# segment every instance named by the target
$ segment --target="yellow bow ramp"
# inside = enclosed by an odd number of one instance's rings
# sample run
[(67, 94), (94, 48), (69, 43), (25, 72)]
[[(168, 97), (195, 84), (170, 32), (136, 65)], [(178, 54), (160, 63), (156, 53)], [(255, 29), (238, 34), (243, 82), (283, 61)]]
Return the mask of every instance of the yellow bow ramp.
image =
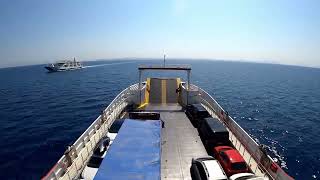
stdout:
[(144, 103), (140, 105), (140, 109), (150, 103), (153, 104), (161, 104), (174, 103), (178, 103), (179, 91), (179, 86), (181, 81), (180, 78), (167, 79), (157, 78), (147, 78), (146, 85)]

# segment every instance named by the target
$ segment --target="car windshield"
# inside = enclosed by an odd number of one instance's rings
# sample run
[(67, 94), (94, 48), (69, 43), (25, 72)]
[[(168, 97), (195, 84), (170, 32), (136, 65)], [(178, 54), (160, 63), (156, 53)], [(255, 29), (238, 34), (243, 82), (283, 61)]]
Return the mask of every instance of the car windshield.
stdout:
[(209, 113), (208, 112), (204, 110), (205, 111), (200, 111), (198, 112), (198, 116), (202, 117), (203, 118), (209, 117)]
[(218, 151), (222, 152), (233, 149), (230, 147), (226, 147), (221, 149)]
[(244, 162), (240, 162), (236, 163), (232, 163), (231, 168), (234, 170), (244, 170), (248, 167), (247, 166)]
[(93, 156), (93, 158), (92, 156), (87, 164), (88, 167), (98, 168), (100, 165), (103, 159), (104, 158), (96, 157)]
[(247, 180), (255, 177), (257, 176), (252, 175), (249, 175), (241, 177), (234, 179), (237, 180)]

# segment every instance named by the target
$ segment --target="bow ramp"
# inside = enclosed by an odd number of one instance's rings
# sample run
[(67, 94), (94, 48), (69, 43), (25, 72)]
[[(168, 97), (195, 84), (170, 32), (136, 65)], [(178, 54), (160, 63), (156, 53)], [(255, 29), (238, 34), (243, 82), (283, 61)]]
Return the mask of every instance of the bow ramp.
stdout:
[(179, 90), (180, 78), (165, 79), (157, 78), (148, 78), (147, 80), (145, 94), (145, 103), (158, 104), (177, 103), (178, 103), (179, 94)]

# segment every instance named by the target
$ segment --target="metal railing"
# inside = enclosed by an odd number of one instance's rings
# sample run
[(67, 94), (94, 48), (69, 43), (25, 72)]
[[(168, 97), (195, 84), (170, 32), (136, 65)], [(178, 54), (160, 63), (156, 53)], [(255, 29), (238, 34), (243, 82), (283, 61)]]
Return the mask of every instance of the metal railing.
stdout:
[[(47, 174), (43, 179), (47, 180), (66, 179), (68, 180), (78, 178), (80, 174), (90, 158), (97, 144), (106, 134), (110, 126), (128, 104), (139, 104), (141, 100), (140, 97), (140, 92), (143, 93), (145, 86), (139, 91), (138, 83), (125, 89), (119, 94), (116, 97), (102, 113), (89, 127), (75, 142), (65, 153)], [(245, 159), (253, 171), (258, 174), (261, 173), (273, 179), (293, 179), (285, 173), (261, 148), (261, 146), (252, 139), (228, 114), (206, 91), (192, 84), (188, 92), (185, 86), (181, 82), (180, 104), (202, 103), (204, 106), (212, 116), (218, 116), (224, 123), (230, 131), (230, 139), (239, 152), (243, 155)]]
[(128, 104), (137, 103), (139, 95), (138, 84), (134, 84), (124, 90), (116, 96), (116, 97), (101, 114), (74, 143), (73, 145), (69, 146), (67, 150), (64, 154), (47, 174), (47, 175), (41, 179), (50, 180), (65, 179), (69, 180), (77, 178), (81, 175), (80, 174), (93, 153), (93, 151), (97, 144), (107, 133), (110, 126), (114, 121), (120, 114)]
[[(273, 160), (266, 152), (261, 145), (260, 145), (248, 135), (248, 133), (239, 126), (236, 121), (234, 121), (212, 96), (202, 89), (192, 84), (190, 89), (188, 98), (189, 104), (196, 103), (201, 103), (207, 110), (212, 116), (218, 116), (224, 123), (229, 130), (230, 134), (230, 140), (238, 151), (242, 154), (244, 158), (255, 174), (267, 176), (272, 179), (279, 179), (283, 180), (288, 179), (293, 179), (276, 163)], [(180, 100), (182, 104), (187, 104), (186, 98), (187, 94), (187, 88), (181, 84), (182, 91)]]

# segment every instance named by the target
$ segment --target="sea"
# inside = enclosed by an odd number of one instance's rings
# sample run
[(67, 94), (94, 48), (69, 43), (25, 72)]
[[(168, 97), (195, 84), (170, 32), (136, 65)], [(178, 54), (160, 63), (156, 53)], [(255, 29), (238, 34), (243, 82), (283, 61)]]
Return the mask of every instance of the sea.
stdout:
[[(85, 68), (80, 70), (54, 73), (48, 73), (43, 65), (38, 65), (0, 69), (0, 179), (40, 179), (57, 161), (61, 157), (67, 146), (73, 143), (97, 117), (119, 92), (130, 85), (138, 82), (138, 74), (137, 67), (141, 64), (161, 64), (162, 60), (133, 60), (128, 59), (124, 60), (115, 60), (84, 62)], [(203, 88), (215, 98), (222, 106), (256, 141), (267, 146), (273, 157), (286, 172), (296, 179), (320, 179), (320, 69), (294, 66), (240, 62), (193, 60), (167, 60), (167, 63), (178, 64), (188, 64), (192, 65), (191, 82)], [(185, 74), (173, 72), (164, 75), (169, 77), (180, 74), (185, 79)], [(158, 75), (154, 73), (146, 73), (144, 77)]]

